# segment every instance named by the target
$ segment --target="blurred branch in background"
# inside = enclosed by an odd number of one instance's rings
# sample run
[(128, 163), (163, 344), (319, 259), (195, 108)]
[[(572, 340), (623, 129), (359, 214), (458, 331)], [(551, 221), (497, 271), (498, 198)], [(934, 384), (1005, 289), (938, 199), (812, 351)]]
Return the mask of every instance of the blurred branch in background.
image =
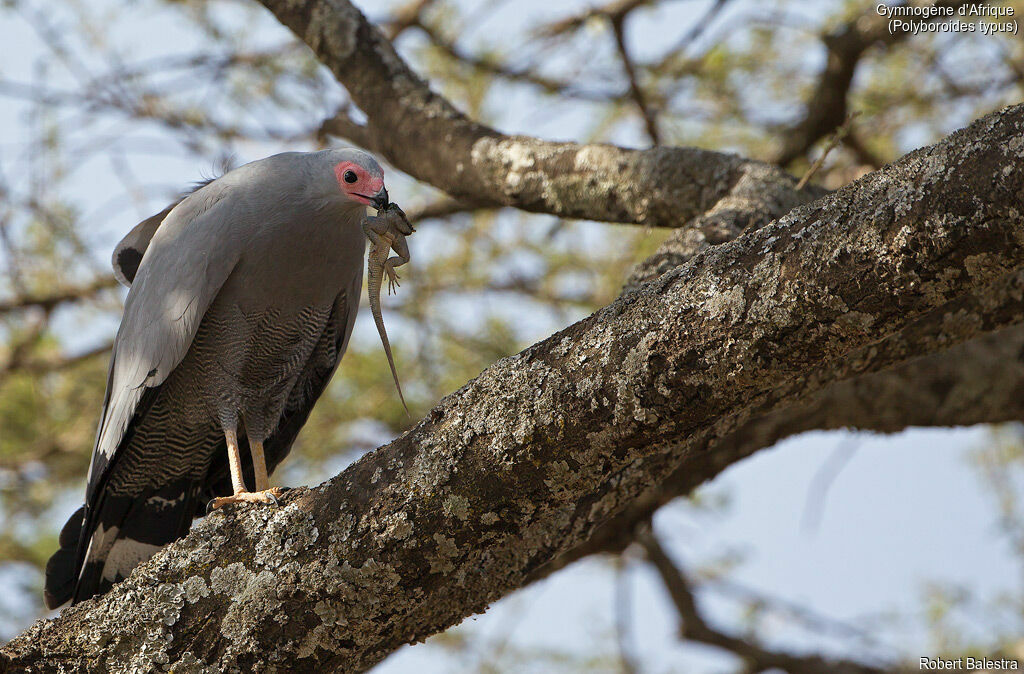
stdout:
[[(907, 28), (890, 29), (886, 18), (873, 7), (857, 14), (850, 20), (822, 35), (821, 40), (826, 52), (826, 63), (805, 106), (805, 115), (800, 121), (780, 131), (779, 147), (767, 161), (784, 166), (807, 153), (817, 142), (841, 126), (847, 118), (850, 91), (856, 71), (866, 51), (873, 47), (884, 50), (908, 38), (911, 34)], [(982, 5), (987, 3), (970, 3), (966, 0), (943, 0), (933, 4), (937, 7), (946, 7), (956, 10), (968, 4)], [(935, 14), (930, 20), (941, 20), (943, 14)]]
[(680, 638), (725, 650), (735, 655), (744, 665), (741, 671), (756, 672), (777, 669), (794, 674), (827, 672), (857, 674), (877, 674), (885, 670), (850, 661), (830, 659), (814, 656), (803, 657), (764, 648), (751, 639), (746, 639), (727, 634), (709, 625), (698, 609), (691, 583), (684, 571), (672, 561), (654, 533), (648, 528), (637, 536), (648, 560), (656, 570), (674, 604), (679, 616)]
[(78, 287), (55, 290), (45, 294), (16, 296), (5, 300), (0, 300), (0, 314), (5, 314), (16, 310), (39, 309), (45, 312), (50, 312), (60, 304), (91, 299), (101, 292), (118, 286), (116, 280), (112, 277), (102, 277)]

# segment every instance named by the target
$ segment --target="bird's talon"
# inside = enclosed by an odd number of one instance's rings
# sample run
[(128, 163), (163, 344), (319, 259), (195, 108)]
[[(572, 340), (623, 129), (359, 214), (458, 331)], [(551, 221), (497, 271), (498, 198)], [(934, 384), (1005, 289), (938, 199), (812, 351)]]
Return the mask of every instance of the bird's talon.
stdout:
[(230, 496), (218, 497), (212, 500), (207, 507), (207, 512), (234, 503), (256, 503), (280, 505), (279, 498), (283, 496), (282, 490), (278, 487), (274, 487), (266, 490), (254, 492), (241, 492)]
[(235, 502), (234, 497), (216, 497), (209, 502), (207, 506), (207, 512), (208, 514), (215, 510)]

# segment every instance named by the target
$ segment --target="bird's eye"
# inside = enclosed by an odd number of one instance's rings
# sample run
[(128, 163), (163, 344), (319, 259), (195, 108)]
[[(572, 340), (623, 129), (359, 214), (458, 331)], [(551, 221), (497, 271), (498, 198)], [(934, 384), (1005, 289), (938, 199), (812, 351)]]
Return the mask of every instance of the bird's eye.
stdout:
[(352, 184), (358, 182), (358, 177), (355, 172), (351, 170), (346, 170), (343, 176), (346, 183)]

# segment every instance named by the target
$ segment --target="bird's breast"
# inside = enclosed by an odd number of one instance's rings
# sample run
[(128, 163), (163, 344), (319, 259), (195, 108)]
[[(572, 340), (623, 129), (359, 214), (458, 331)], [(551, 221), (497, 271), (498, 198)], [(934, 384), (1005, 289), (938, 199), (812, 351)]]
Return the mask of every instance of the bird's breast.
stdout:
[(357, 223), (343, 221), (327, 216), (312, 216), (275, 227), (269, 227), (253, 236), (249, 246), (240, 255), (239, 262), (222, 291), (245, 310), (256, 311), (272, 308), (291, 313), (304, 307), (330, 305), (342, 290), (350, 286), (362, 273), (365, 237)]

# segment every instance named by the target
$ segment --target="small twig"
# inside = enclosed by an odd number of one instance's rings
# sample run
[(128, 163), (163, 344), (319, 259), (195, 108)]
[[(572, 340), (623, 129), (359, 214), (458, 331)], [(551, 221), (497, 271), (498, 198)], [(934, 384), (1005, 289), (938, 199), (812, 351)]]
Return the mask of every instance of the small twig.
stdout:
[(36, 375), (40, 375), (67, 369), (75, 366), (87, 360), (110, 352), (113, 343), (106, 343), (74, 355), (43, 359), (37, 359), (27, 358), (24, 354), (24, 349), (14, 351), (6, 362), (0, 365), (0, 384), (13, 373), (22, 373)]
[(384, 23), (385, 32), (390, 42), (394, 42), (403, 32), (416, 25), (421, 25), (423, 13), (435, 0), (413, 0), (405, 5), (398, 8), (390, 19)]
[(803, 189), (816, 172), (820, 169), (828, 155), (843, 139), (849, 132), (852, 121), (860, 114), (859, 111), (854, 111), (848, 115), (844, 122), (830, 137), (822, 153), (811, 166), (798, 183), (795, 189), (799, 191)]
[(407, 219), (415, 226), (426, 220), (447, 218), (451, 216), (475, 212), (487, 207), (477, 207), (467, 202), (446, 197), (442, 197), (434, 201), (415, 207), (407, 209)]
[(856, 452), (860, 444), (859, 436), (851, 435), (842, 439), (826, 460), (816, 472), (809, 487), (801, 520), (801, 529), (806, 533), (817, 529), (820, 523), (823, 510), (828, 491), (836, 478)]
[(478, 56), (462, 50), (451, 40), (447, 38), (435, 27), (422, 22), (416, 25), (433, 45), (446, 56), (479, 72), (500, 77), (506, 80), (535, 86), (547, 93), (596, 102), (606, 102), (617, 94), (594, 92), (579, 88), (572, 82), (544, 76), (529, 67), (513, 67), (492, 56)]
[(707, 29), (725, 6), (731, 0), (716, 0), (703, 16), (695, 22), (691, 28), (673, 47), (669, 52), (681, 52), (698, 39)]
[(634, 674), (638, 671), (632, 649), (629, 642), (629, 627), (632, 608), (632, 601), (627, 570), (627, 561), (621, 553), (615, 560), (616, 574), (614, 598), (615, 606), (615, 628), (621, 668), (623, 674)]
[(880, 168), (885, 162), (866, 147), (851, 127), (849, 132), (843, 141), (844, 146), (853, 152), (857, 160), (868, 167), (873, 170)]
[(314, 134), (320, 143), (324, 143), (328, 135), (340, 137), (364, 148), (373, 150), (373, 135), (366, 126), (355, 121), (350, 116), (351, 103), (346, 103), (331, 117), (325, 120)]
[(802, 656), (767, 649), (752, 641), (727, 634), (708, 624), (698, 609), (693, 589), (689, 579), (671, 559), (652, 530), (646, 529), (638, 533), (637, 540), (643, 547), (649, 560), (661, 578), (680, 617), (680, 636), (684, 639), (716, 647), (730, 652), (742, 659), (750, 671), (777, 669), (794, 674), (806, 672), (825, 672), (857, 674), (878, 674), (884, 670), (860, 663), (844, 660), (831, 660), (812, 655)]
[(656, 115), (650, 106), (646, 96), (640, 86), (632, 59), (629, 54), (625, 37), (624, 25), (627, 14), (608, 15), (620, 58), (629, 83), (630, 92), (644, 120), (646, 130), (652, 144), (656, 146), (661, 144), (661, 136)]
[(768, 594), (759, 589), (755, 589), (731, 579), (715, 576), (703, 580), (702, 586), (719, 594), (736, 600), (760, 605), (806, 629), (819, 633), (857, 641), (876, 650), (886, 648), (894, 659), (899, 654), (888, 644), (882, 643), (876, 635), (864, 628), (830, 616), (823, 615), (808, 607), (780, 597)]

